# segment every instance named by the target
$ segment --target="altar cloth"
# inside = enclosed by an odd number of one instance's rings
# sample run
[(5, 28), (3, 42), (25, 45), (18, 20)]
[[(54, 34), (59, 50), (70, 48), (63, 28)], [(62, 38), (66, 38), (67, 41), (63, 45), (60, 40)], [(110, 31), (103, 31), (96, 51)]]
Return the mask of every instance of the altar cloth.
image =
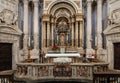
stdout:
[(80, 54), (78, 53), (46, 53), (45, 58), (46, 58), (50, 57), (48, 58), (52, 57), (50, 58), (55, 57), (80, 57)]

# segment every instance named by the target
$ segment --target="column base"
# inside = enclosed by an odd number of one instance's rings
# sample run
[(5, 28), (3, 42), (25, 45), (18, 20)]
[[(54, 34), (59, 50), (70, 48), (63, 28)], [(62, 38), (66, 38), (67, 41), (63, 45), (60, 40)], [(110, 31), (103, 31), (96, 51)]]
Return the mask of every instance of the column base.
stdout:
[(31, 51), (31, 56), (39, 56), (39, 49), (34, 49), (32, 50)]
[(35, 49), (39, 49), (39, 35), (38, 34), (34, 34), (34, 47)]
[(86, 50), (86, 55), (91, 55), (95, 53), (93, 49), (91, 48), (89, 49), (88, 47)]
[(32, 59), (27, 59), (26, 62), (31, 63), (32, 61)]
[(95, 51), (91, 48), (92, 49), (87, 48), (86, 51), (86, 57), (90, 62), (94, 62), (95, 56), (94, 57)]
[(107, 51), (106, 50), (102, 48), (98, 48), (97, 53), (97, 59), (99, 59), (99, 61), (106, 61), (107, 60), (106, 53), (107, 55)]

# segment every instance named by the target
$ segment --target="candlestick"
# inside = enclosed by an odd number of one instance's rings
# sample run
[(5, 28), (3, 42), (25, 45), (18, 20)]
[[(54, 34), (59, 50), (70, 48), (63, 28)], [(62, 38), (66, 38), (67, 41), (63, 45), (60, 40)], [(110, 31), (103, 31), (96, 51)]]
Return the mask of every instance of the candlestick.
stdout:
[(96, 45), (95, 50), (94, 61), (94, 62), (98, 62), (97, 57), (97, 47)]
[(30, 48), (28, 48), (28, 56), (27, 61), (28, 63), (32, 62), (31, 58), (30, 57)]
[(30, 49), (30, 38), (29, 36), (28, 42), (28, 46)]

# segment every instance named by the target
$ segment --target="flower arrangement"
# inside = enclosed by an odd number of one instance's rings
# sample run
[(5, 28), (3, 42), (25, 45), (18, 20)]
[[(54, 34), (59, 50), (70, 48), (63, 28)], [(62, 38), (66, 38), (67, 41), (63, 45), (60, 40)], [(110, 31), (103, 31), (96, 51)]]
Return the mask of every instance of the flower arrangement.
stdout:
[(55, 45), (52, 47), (52, 50), (59, 50), (59, 47)]

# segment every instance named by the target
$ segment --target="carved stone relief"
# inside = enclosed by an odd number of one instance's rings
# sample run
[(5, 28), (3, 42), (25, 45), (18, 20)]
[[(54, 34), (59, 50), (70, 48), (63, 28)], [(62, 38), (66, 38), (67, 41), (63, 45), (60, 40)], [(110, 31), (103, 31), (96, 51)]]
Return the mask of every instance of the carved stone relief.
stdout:
[(45, 4), (45, 8), (49, 7), (47, 6), (53, 1), (46, 1)]
[(108, 23), (109, 25), (114, 24), (120, 24), (120, 9), (115, 9), (117, 10), (112, 11), (111, 15), (109, 15), (108, 19)]
[(80, 1), (74, 1), (79, 8), (80, 8)]
[(1, 12), (0, 13), (0, 23), (3, 23), (9, 25), (16, 25), (17, 23), (16, 24), (18, 17), (18, 15), (15, 15), (12, 11), (5, 9)]
[(65, 16), (69, 17), (70, 16), (70, 12), (66, 9), (63, 8), (63, 9), (56, 10), (58, 11), (55, 13), (56, 18), (57, 17), (58, 17), (62, 15)]

